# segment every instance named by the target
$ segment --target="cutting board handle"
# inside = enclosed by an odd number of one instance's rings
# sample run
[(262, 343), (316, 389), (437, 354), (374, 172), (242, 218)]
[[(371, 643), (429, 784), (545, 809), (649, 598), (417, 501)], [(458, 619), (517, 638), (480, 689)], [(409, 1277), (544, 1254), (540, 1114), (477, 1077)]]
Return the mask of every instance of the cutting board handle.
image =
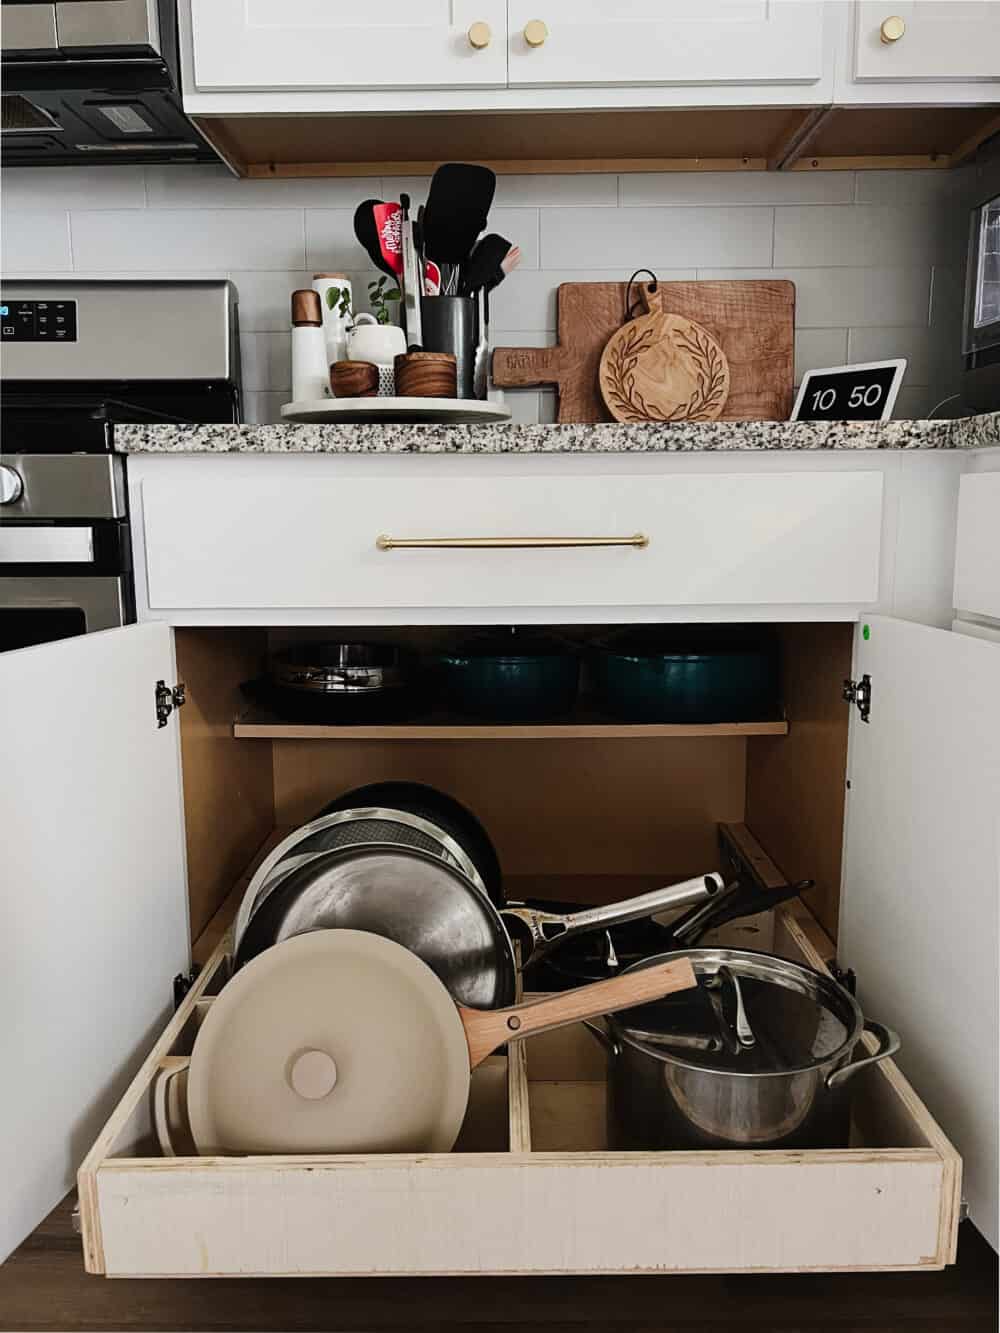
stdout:
[(683, 958), (628, 972), (619, 977), (598, 982), (525, 1004), (498, 1010), (479, 1010), (458, 1006), (469, 1047), (471, 1068), (475, 1068), (493, 1051), (502, 1044), (561, 1026), (662, 998), (677, 991), (693, 988), (697, 983), (690, 959)]
[(493, 353), (491, 371), (493, 382), (497, 387), (533, 387), (545, 384), (559, 384), (563, 373), (564, 349), (557, 345), (546, 348), (496, 348)]

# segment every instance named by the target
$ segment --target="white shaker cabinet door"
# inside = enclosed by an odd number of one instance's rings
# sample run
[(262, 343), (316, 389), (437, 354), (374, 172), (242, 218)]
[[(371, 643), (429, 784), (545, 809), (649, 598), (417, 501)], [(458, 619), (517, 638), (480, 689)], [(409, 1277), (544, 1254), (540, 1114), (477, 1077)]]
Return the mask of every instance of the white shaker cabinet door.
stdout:
[(1000, 645), (952, 632), (874, 616), (867, 622), (870, 637), (859, 636), (854, 673), (871, 675), (871, 721), (852, 718), (845, 866), (837, 958), (857, 973), (859, 999), (866, 1016), (897, 1028), (903, 1041), (897, 1061), (964, 1159), (964, 1193), (975, 1225), (997, 1246), (998, 904), (1000, 897)]
[(823, 4), (806, 0), (622, 0), (508, 0), (511, 86), (578, 85), (623, 85), (815, 83), (822, 77)]
[(0, 818), (2, 822), (0, 1022), (0, 1196), (0, 1262), (71, 1188), (78, 1165), (171, 1009), (172, 978), (189, 965), (189, 941), (177, 720), (159, 729), (155, 709), (155, 682), (173, 679), (172, 631), (154, 624), (112, 630), (0, 655)]
[(1000, 472), (966, 474), (960, 480), (954, 591), (954, 607), (959, 613), (985, 617), (1000, 622)]
[[(506, 10), (505, 0), (384, 0), (360, 6), (335, 0), (190, 0), (195, 87), (200, 91), (320, 89), (324, 90), (503, 87), (507, 81)], [(386, 157), (392, 158), (391, 143), (386, 146)]]
[(857, 4), (854, 40), (854, 76), (856, 80), (886, 82), (995, 81), (1000, 85), (1000, 0), (862, 0)]

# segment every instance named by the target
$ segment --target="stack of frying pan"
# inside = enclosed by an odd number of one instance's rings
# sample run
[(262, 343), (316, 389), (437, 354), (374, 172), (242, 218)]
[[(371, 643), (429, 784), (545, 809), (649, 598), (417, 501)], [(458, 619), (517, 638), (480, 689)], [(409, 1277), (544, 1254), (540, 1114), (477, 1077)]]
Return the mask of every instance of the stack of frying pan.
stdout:
[[(472, 1069), (500, 1045), (559, 1025), (640, 1005), (697, 985), (690, 961), (676, 957), (626, 972), (614, 957), (613, 933), (670, 910), (682, 911), (672, 927), (660, 926), (650, 953), (686, 947), (714, 924), (770, 905), (713, 872), (607, 906), (565, 912), (537, 903), (506, 903), (496, 852), (480, 822), (455, 799), (424, 785), (386, 782), (349, 791), (283, 840), (257, 869), (240, 906), (234, 930), (234, 975), (210, 1006), (199, 1028), (190, 1061), (166, 1072), (154, 1089), (154, 1117), (165, 1154), (183, 1137), (200, 1153), (448, 1151), (462, 1124)], [(562, 955), (569, 961), (568, 979), (593, 983), (526, 1005), (515, 1006), (518, 972)], [(611, 945), (596, 976), (583, 965), (573, 977), (573, 943), (596, 935)]]

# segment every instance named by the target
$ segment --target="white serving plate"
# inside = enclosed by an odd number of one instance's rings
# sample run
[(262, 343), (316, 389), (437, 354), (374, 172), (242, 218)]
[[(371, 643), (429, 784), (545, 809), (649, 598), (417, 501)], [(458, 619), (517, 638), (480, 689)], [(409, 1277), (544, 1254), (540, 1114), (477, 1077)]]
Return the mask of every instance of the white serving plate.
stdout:
[(281, 408), (281, 416), (286, 421), (302, 423), (342, 423), (381, 422), (471, 424), (508, 421), (512, 415), (508, 406), (486, 400), (477, 400), (408, 397), (367, 397), (355, 398), (308, 400), (286, 403)]

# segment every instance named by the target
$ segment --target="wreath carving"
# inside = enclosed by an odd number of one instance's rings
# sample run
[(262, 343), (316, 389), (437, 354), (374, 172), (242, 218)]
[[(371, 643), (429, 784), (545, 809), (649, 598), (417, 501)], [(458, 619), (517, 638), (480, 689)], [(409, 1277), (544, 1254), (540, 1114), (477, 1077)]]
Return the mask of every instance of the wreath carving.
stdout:
[[(606, 405), (613, 418), (622, 422), (644, 422), (711, 421), (720, 417), (728, 397), (730, 384), (729, 365), (722, 347), (706, 328), (684, 317), (653, 309), (619, 328), (606, 345), (600, 364), (600, 387)], [(647, 302), (657, 298), (647, 291)]]

